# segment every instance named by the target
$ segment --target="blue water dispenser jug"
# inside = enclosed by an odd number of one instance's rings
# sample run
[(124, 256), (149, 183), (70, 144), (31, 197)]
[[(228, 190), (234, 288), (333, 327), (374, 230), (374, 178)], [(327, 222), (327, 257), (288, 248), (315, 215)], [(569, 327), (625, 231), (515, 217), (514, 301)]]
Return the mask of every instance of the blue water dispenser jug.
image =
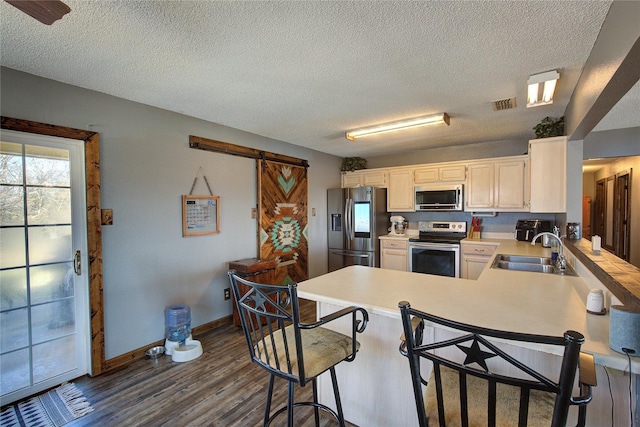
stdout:
[(191, 318), (190, 307), (187, 305), (178, 305), (174, 306), (166, 307), (166, 326), (165, 335), (168, 340), (184, 344), (185, 341), (189, 336), (191, 332)]

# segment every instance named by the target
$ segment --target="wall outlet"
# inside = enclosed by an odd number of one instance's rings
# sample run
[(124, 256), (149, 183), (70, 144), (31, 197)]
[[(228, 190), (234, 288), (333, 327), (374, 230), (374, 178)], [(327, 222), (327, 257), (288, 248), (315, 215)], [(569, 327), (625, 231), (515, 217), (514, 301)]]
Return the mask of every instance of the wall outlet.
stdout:
[(224, 291), (224, 300), (229, 300), (230, 298), (230, 288), (225, 288)]
[(113, 225), (113, 210), (111, 209), (101, 209), (101, 225)]

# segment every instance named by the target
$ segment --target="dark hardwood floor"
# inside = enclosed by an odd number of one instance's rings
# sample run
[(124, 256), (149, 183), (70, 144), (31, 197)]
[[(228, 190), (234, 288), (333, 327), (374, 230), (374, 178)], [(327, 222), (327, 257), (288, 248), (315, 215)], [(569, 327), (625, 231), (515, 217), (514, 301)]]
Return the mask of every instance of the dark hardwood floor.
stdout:
[[(255, 426), (262, 425), (268, 379), (268, 373), (250, 361), (244, 338), (240, 328), (228, 325), (194, 337), (203, 343), (203, 355), (191, 362), (174, 363), (168, 355), (154, 361), (147, 359), (139, 360), (122, 369), (92, 378), (84, 376), (74, 381), (94, 408), (93, 412), (66, 425), (70, 427), (91, 426)], [(287, 395), (287, 381), (276, 378), (272, 408), (277, 408), (286, 403)], [(314, 426), (312, 408), (302, 407), (295, 410), (296, 426)], [(315, 302), (301, 300), (302, 317), (305, 322), (315, 322)], [(311, 383), (304, 387), (296, 387), (295, 401), (312, 401)], [(323, 427), (338, 424), (325, 414), (320, 422)], [(272, 425), (277, 426), (286, 425), (286, 414), (282, 414)]]

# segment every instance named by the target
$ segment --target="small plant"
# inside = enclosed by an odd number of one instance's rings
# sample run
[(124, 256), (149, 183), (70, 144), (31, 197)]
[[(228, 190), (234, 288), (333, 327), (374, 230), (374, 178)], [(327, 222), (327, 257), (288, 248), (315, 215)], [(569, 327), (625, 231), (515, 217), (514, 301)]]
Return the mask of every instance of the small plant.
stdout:
[(564, 135), (564, 116), (556, 119), (550, 117), (546, 117), (539, 122), (533, 129), (535, 132), (537, 139)]
[(343, 172), (350, 172), (362, 169), (366, 169), (367, 163), (366, 159), (359, 157), (347, 157), (343, 158), (340, 170)]

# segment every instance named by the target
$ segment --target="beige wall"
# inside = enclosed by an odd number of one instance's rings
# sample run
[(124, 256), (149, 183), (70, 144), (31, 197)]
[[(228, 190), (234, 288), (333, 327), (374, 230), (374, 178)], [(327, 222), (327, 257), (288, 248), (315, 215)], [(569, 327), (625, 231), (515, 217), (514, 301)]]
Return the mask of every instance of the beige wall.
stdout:
[(595, 196), (595, 176), (594, 172), (584, 172), (583, 175), (583, 195), (587, 195), (592, 197), (593, 199)]

